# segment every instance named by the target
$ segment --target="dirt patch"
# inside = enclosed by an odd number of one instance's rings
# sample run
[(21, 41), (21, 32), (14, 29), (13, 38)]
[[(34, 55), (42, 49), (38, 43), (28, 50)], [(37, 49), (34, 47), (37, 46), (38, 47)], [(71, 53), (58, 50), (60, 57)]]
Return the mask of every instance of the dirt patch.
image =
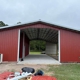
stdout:
[(47, 67), (47, 65), (35, 64), (36, 65), (27, 64), (23, 64), (11, 63), (2, 63), (4, 64), (0, 64), (0, 73), (1, 73), (5, 71), (9, 71), (16, 72), (14, 71), (18, 72), (16, 71), (21, 71), (21, 68), (26, 67), (31, 67), (35, 69), (35, 70), (42, 69), (40, 68), (46, 69)]

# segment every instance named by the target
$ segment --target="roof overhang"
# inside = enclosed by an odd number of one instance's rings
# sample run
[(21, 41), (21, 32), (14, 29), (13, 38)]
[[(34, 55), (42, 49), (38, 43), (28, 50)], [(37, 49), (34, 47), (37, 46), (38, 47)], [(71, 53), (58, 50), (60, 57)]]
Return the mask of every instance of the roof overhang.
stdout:
[(0, 30), (10, 28), (16, 28), (20, 26), (29, 25), (38, 23), (41, 24), (39, 23), (43, 24), (48, 25), (53, 27), (54, 26), (57, 28), (66, 29), (64, 30), (69, 30), (77, 32), (80, 32), (80, 30), (78, 30), (70, 28), (57, 25), (49, 23), (42, 21), (35, 21), (35, 22), (23, 23), (22, 25), (22, 23), (10, 26), (8, 26), (0, 27)]

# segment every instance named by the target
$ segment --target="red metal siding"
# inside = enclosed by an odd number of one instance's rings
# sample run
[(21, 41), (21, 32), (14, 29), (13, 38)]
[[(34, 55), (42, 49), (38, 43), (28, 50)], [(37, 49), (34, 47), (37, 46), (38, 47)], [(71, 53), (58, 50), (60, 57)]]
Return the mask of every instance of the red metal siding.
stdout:
[(60, 33), (60, 49), (61, 53), (60, 51), (61, 55), (60, 54), (61, 58), (61, 62), (80, 62), (80, 57), (79, 59), (80, 55), (80, 34), (74, 32), (63, 30), (61, 30)]
[(4, 54), (3, 55), (3, 61), (17, 61), (17, 57), (18, 43), (18, 30), (16, 29), (17, 30), (13, 29), (15, 30), (11, 30), (1, 31), (0, 34), (0, 53)]
[[(37, 23), (38, 24), (30, 25), (25, 26), (27, 25), (25, 25), (21, 26), (16, 28), (16, 27), (12, 29), (9, 30), (5, 29), (4, 30), (0, 32), (0, 53), (3, 53), (3, 57), (4, 61), (17, 61), (17, 57), (18, 45), (18, 29), (22, 29), (21, 30), (23, 29), (30, 28), (48, 28), (58, 30), (60, 30), (60, 56), (61, 62), (80, 62), (80, 57), (79, 59), (80, 55), (80, 48), (79, 50), (80, 46), (80, 42), (79, 44), (80, 40), (80, 34), (73, 32), (69, 30), (64, 30), (58, 27), (46, 25)], [(26, 47), (25, 55), (26, 57), (29, 53), (29, 40), (26, 35), (25, 40), (25, 49)], [(22, 55), (23, 40), (23, 36), (21, 33), (20, 38), (21, 36), (20, 41), (20, 56), (19, 56), (21, 59)]]
[(24, 26), (17, 27), (21, 29), (32, 28), (48, 28), (58, 30), (60, 29), (54, 26), (52, 26), (41, 24), (36, 24), (27, 26), (26, 25)]
[(25, 34), (25, 56), (29, 55), (29, 39)]

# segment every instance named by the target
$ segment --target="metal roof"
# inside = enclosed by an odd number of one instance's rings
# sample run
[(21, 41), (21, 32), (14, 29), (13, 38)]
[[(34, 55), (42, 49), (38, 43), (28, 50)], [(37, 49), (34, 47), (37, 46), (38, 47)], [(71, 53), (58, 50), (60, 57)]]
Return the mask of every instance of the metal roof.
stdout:
[(47, 22), (41, 21), (36, 21), (34, 22), (22, 23), (14, 25), (8, 26), (6, 26), (0, 27), (0, 29), (4, 29), (8, 28), (17, 27), (22, 25), (26, 25), (36, 23), (44, 23), (50, 25), (54, 25), (52, 26), (59, 27), (65, 29), (76, 31), (80, 32), (80, 30), (74, 29), (68, 27), (64, 27), (60, 25), (52, 24)]
[(58, 43), (58, 31), (57, 30), (53, 30), (48, 28), (28, 28), (21, 31), (24, 31), (30, 40), (43, 40), (49, 42)]

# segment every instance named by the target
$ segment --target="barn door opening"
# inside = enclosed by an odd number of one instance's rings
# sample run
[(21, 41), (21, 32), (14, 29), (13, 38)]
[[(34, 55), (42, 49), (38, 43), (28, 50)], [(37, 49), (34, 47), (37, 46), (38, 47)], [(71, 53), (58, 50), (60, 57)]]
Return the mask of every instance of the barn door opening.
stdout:
[[(27, 54), (28, 55), (29, 55), (31, 50), (30, 51), (31, 46), (30, 45), (30, 41), (36, 40), (39, 41), (37, 40), (42, 40), (46, 42), (46, 44), (45, 49), (40, 51), (40, 55), (42, 51), (43, 54), (43, 52), (47, 55), (49, 56), (58, 61), (60, 61), (60, 31), (48, 28), (25, 28), (27, 29), (23, 29), (20, 34), (20, 46), (19, 59), (23, 59), (27, 60), (28, 58)], [(38, 44), (38, 48), (41, 48), (39, 46)], [(54, 64), (54, 61), (53, 62)]]

